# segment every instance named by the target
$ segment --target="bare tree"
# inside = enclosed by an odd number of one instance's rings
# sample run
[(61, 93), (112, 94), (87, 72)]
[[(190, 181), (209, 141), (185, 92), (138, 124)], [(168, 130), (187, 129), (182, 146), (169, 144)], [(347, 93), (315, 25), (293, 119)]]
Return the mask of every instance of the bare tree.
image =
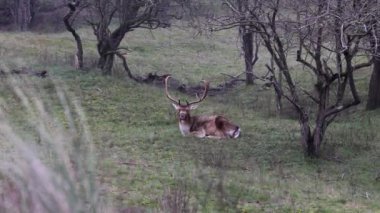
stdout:
[[(73, 29), (72, 22), (74, 21), (75, 17), (76, 16), (74, 16), (78, 6), (80, 5), (80, 1), (77, 1), (73, 0), (73, 1), (67, 4), (67, 6), (70, 10), (65, 16), (63, 19), (66, 29), (72, 34), (76, 42), (77, 50), (76, 54), (75, 55), (75, 67), (78, 69), (83, 69), (83, 47), (81, 38), (74, 28)], [(87, 6), (82, 6), (82, 8), (85, 8)]]
[[(339, 113), (361, 103), (356, 87), (354, 77), (354, 71), (371, 65), (371, 61), (359, 64), (354, 64), (354, 59), (360, 53), (366, 54), (363, 47), (364, 39), (370, 34), (372, 26), (367, 16), (363, 15), (366, 11), (366, 6), (359, 0), (352, 1), (334, 0), (300, 0), (296, 2), (292, 1), (268, 0), (255, 0), (255, 7), (242, 19), (228, 19), (228, 26), (240, 26), (247, 23), (253, 30), (259, 34), (265, 48), (270, 54), (281, 75), (275, 75), (273, 67), (267, 66), (272, 75), (271, 80), (277, 93), (286, 98), (296, 109), (300, 126), (301, 136), (300, 141), (306, 155), (311, 156), (319, 156), (322, 142), (327, 128), (334, 120)], [(305, 90), (294, 79), (288, 64), (289, 59), (288, 52), (297, 47), (296, 61), (302, 64), (305, 70), (311, 71), (313, 82), (301, 82), (305, 85), (313, 83), (312, 91)], [(308, 106), (301, 100), (305, 97), (310, 99), (315, 104), (310, 108), (316, 112), (311, 113)], [(282, 88), (279, 80), (282, 75), (284, 79), (284, 85)], [(352, 98), (346, 97), (348, 92)]]
[(259, 59), (258, 54), (259, 50), (260, 42), (259, 38), (249, 18), (252, 11), (256, 9), (256, 1), (242, 0), (222, 0), (222, 5), (227, 8), (226, 14), (215, 17), (212, 15), (209, 21), (214, 31), (219, 30), (223, 30), (233, 28), (238, 28), (241, 41), (242, 45), (241, 46), (243, 52), (245, 65), (246, 84), (250, 85), (254, 84), (255, 75), (253, 70), (254, 66)]
[(2, 0), (1, 2), (0, 0), (0, 27), (7, 26), (11, 25), (13, 21), (12, 18), (13, 20), (13, 9), (10, 3), (6, 0)]
[[(165, 0), (130, 0), (126, 1), (118, 0), (92, 0), (89, 10), (90, 15), (87, 21), (92, 27), (98, 41), (97, 48), (100, 57), (98, 63), (98, 67), (107, 75), (111, 74), (115, 56), (115, 52), (118, 51), (121, 42), (127, 33), (132, 31), (137, 28), (155, 29), (161, 27), (169, 27), (168, 8), (176, 2)], [(111, 24), (115, 24), (115, 28), (111, 28)], [(116, 19), (118, 19), (118, 23), (116, 24)]]
[[(239, 33), (241, 37), (242, 43), (242, 48), (244, 52), (245, 69), (246, 75), (246, 84), (251, 85), (249, 84), (254, 84), (254, 75), (253, 68), (259, 58), (258, 57), (259, 48), (260, 44), (259, 39), (253, 28), (251, 23), (247, 22), (243, 22), (239, 27)], [(242, 20), (247, 16), (254, 5), (250, 5), (249, 0), (236, 0), (239, 15)], [(229, 3), (229, 6), (232, 10), (236, 9)]]
[(12, 4), (12, 14), (14, 21), (15, 25), (16, 25), (18, 30), (25, 31), (29, 29), (30, 24), (32, 21), (33, 14), (34, 10), (35, 0), (14, 0)]
[[(354, 71), (367, 66), (371, 66), (371, 61), (360, 64), (354, 64), (353, 60), (358, 54), (360, 50), (360, 45), (364, 37), (368, 35), (369, 31), (360, 31), (357, 25), (366, 24), (365, 17), (362, 16), (360, 5), (354, 3), (344, 4), (343, 0), (330, 1), (326, 0), (314, 1), (310, 0), (298, 8), (299, 20), (299, 48), (297, 54), (297, 61), (304, 65), (307, 69), (311, 70), (316, 80), (314, 87), (315, 95), (306, 92), (307, 96), (313, 100), (317, 106), (314, 130), (303, 136), (304, 146), (305, 150), (309, 155), (318, 156), (320, 153), (320, 147), (325, 134), (326, 129), (336, 117), (338, 113), (360, 103), (360, 98), (357, 91), (354, 78)], [(348, 88), (352, 97), (351, 100), (344, 98)], [(335, 55), (335, 67), (331, 66), (331, 59), (331, 55)], [(306, 128), (310, 128), (310, 124), (304, 123)], [(338, 86), (333, 87), (334, 83)]]

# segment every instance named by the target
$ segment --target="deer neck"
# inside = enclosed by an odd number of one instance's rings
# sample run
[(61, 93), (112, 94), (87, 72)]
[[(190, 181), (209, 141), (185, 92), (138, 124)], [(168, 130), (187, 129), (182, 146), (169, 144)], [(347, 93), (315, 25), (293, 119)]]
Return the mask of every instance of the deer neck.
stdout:
[(179, 121), (179, 127), (182, 134), (182, 135), (186, 136), (186, 135), (190, 134), (192, 126), (193, 126), (194, 122), (194, 117), (193, 117), (189, 115), (189, 116), (184, 119), (180, 120)]

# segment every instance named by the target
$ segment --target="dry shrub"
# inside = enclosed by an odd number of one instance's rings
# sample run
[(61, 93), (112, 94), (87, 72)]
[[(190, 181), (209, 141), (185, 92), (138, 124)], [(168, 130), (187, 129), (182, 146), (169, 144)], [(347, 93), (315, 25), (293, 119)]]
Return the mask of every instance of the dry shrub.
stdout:
[(186, 187), (182, 187), (177, 189), (171, 188), (169, 189), (165, 192), (163, 197), (160, 203), (161, 205), (161, 210), (162, 212), (175, 213), (186, 213), (197, 212), (197, 210), (196, 206), (191, 203), (190, 200), (191, 197), (189, 192)]
[[(22, 115), (32, 128), (26, 135), (19, 133), (8, 112), (11, 106), (0, 98), (0, 145), (5, 144), (11, 150), (2, 160), (0, 170), (0, 212), (36, 212), (40, 213), (49, 212), (110, 212), (102, 198), (100, 187), (96, 182), (95, 173), (95, 161), (91, 135), (89, 131), (84, 113), (77, 99), (68, 97), (68, 93), (63, 83), (52, 80), (41, 80), (9, 77), (6, 81), (9, 91), (23, 107)], [(52, 88), (57, 93), (49, 96), (54, 96), (56, 100), (46, 100), (47, 92), (41, 87), (36, 86), (34, 82), (39, 82), (43, 84), (53, 84)], [(64, 118), (58, 119), (53, 113), (54, 102), (60, 107)]]

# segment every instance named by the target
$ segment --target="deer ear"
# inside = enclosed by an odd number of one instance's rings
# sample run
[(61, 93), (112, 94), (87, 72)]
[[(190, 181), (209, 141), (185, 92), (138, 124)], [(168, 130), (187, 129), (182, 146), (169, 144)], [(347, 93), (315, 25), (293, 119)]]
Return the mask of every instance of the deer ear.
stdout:
[(174, 103), (172, 103), (172, 105), (177, 111), (179, 109), (179, 105), (178, 105)]
[(192, 110), (197, 108), (198, 106), (198, 104), (194, 104), (190, 106), (191, 111)]

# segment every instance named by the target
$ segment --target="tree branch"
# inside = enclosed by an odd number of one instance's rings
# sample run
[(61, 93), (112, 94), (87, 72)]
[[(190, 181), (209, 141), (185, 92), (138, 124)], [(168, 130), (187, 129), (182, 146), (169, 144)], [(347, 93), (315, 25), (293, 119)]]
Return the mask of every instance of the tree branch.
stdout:
[(317, 73), (317, 68), (310, 63), (303, 59), (302, 60), (301, 54), (301, 50), (297, 50), (297, 56), (296, 61), (300, 62), (301, 63), (312, 70), (315, 73)]
[(356, 70), (371, 66), (373, 63), (373, 59), (372, 57), (369, 61), (364, 63), (358, 64), (354, 66), (353, 65), (353, 70)]

